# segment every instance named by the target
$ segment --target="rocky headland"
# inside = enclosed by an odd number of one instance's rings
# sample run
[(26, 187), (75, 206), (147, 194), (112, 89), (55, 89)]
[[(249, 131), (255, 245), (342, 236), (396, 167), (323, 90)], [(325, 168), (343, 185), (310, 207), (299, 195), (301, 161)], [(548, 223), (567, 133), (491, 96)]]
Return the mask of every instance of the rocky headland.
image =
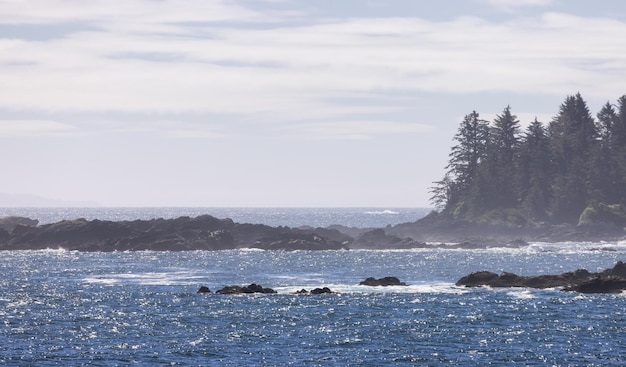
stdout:
[(582, 225), (553, 225), (513, 226), (509, 224), (482, 224), (445, 220), (432, 215), (416, 221), (383, 228), (350, 228), (337, 225), (324, 228), (303, 227), (293, 228), (280, 226), (276, 227), (259, 224), (237, 223), (230, 219), (219, 219), (209, 215), (194, 217), (181, 217), (174, 219), (160, 219), (125, 221), (112, 221), (77, 219), (41, 225), (36, 219), (16, 217), (0, 218), (0, 250), (17, 250), (62, 249), (84, 251), (134, 251), (149, 250), (162, 251), (223, 250), (245, 248), (255, 248), (267, 250), (411, 249), (482, 249), (498, 247), (517, 248), (527, 246), (531, 241), (550, 242), (573, 241), (615, 241), (626, 238), (624, 228), (606, 223), (586, 223)]

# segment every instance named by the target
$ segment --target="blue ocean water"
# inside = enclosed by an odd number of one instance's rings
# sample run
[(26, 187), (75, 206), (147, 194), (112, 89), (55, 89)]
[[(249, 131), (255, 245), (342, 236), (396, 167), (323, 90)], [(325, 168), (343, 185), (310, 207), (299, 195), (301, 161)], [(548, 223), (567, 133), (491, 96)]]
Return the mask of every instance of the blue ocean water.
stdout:
[[(0, 252), (0, 364), (19, 366), (116, 366), (120, 365), (171, 366), (339, 366), (423, 365), (474, 366), (494, 365), (621, 366), (626, 362), (626, 318), (623, 295), (584, 295), (557, 290), (462, 288), (453, 285), (461, 276), (476, 270), (509, 271), (524, 275), (558, 273), (584, 267), (591, 271), (602, 270), (625, 258), (626, 243), (535, 243), (522, 249), (458, 250), (432, 249), (392, 251), (269, 251), (253, 250), (169, 252), (82, 253), (59, 250)], [(278, 290), (278, 294), (232, 296), (194, 293), (202, 284), (215, 290), (227, 285), (246, 285), (254, 282)], [(410, 285), (406, 287), (365, 287), (357, 284), (367, 277), (396, 276)], [(341, 293), (329, 295), (294, 295), (295, 290), (325, 286)]]

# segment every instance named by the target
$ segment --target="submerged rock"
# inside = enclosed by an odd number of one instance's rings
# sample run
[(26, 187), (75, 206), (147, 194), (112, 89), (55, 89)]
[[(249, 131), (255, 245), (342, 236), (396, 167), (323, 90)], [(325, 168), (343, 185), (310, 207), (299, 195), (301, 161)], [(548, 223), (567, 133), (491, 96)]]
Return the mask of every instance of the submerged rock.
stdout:
[(378, 279), (371, 277), (370, 277), (359, 283), (359, 285), (374, 286), (406, 286), (407, 284), (403, 282), (400, 281), (397, 277), (389, 276)]

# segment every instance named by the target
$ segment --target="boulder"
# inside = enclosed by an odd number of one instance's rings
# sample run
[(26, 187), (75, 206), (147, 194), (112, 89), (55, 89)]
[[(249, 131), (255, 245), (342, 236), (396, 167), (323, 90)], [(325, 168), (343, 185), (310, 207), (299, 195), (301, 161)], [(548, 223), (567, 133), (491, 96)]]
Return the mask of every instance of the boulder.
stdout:
[(324, 288), (316, 288), (310, 291), (312, 292), (309, 293), (314, 294), (330, 294), (335, 293), (327, 287), (322, 287)]
[(479, 272), (474, 272), (461, 278), (456, 283), (457, 286), (473, 287), (477, 287), (486, 285), (490, 285), (493, 281), (493, 280), (498, 278), (499, 276), (498, 274), (488, 271), (477, 271)]
[(407, 284), (403, 282), (401, 282), (397, 277), (387, 276), (389, 277), (385, 277), (378, 279), (371, 277), (370, 277), (359, 283), (359, 285), (374, 286), (406, 286)]

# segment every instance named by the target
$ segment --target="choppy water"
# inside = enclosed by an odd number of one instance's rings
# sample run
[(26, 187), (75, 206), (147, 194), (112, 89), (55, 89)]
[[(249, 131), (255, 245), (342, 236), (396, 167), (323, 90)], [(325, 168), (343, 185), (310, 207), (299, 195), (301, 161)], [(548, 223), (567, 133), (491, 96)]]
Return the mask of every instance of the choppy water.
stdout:
[[(1, 253), (0, 276), (0, 363), (8, 365), (86, 365), (109, 366), (133, 364), (142, 365), (221, 366), (266, 365), (270, 366), (417, 365), (565, 365), (622, 365), (626, 360), (626, 317), (623, 306), (626, 299), (623, 295), (582, 295), (551, 290), (458, 288), (452, 284), (468, 272), (485, 269), (514, 271), (523, 274), (553, 273), (585, 267), (592, 271), (601, 270), (624, 258), (626, 244), (605, 244), (617, 251), (595, 251), (587, 244), (538, 245), (522, 250), (451, 250), (282, 252), (260, 251), (88, 253), (57, 251), (18, 251)], [(246, 285), (253, 282), (276, 289), (279, 294), (230, 296), (195, 294), (201, 284), (214, 290), (230, 284)], [(374, 288), (357, 285), (364, 277), (394, 275), (411, 285), (407, 287)], [(297, 289), (327, 286), (342, 294), (310, 296), (292, 295)]]
[[(560, 244), (535, 244), (523, 249), (459, 250), (426, 249), (399, 251), (262, 251), (83, 253), (54, 250), (0, 252), (0, 364), (15, 366), (121, 366), (329, 366), (436, 365), (469, 366), (501, 365), (620, 366), (626, 362), (625, 295), (582, 295), (551, 290), (464, 288), (453, 286), (457, 279), (476, 270), (509, 271), (524, 275), (558, 273), (583, 268), (598, 272), (626, 258), (626, 243), (564, 243)], [(195, 294), (200, 285), (206, 285), (215, 290), (227, 285), (246, 285), (253, 282), (276, 289), (279, 294), (234, 296)], [(410, 286), (381, 288), (358, 286), (359, 282), (369, 276), (379, 277), (395, 275)], [(341, 294), (310, 296), (293, 295), (296, 290), (327, 286)], [(166, 217), (161, 211), (151, 215)]]

